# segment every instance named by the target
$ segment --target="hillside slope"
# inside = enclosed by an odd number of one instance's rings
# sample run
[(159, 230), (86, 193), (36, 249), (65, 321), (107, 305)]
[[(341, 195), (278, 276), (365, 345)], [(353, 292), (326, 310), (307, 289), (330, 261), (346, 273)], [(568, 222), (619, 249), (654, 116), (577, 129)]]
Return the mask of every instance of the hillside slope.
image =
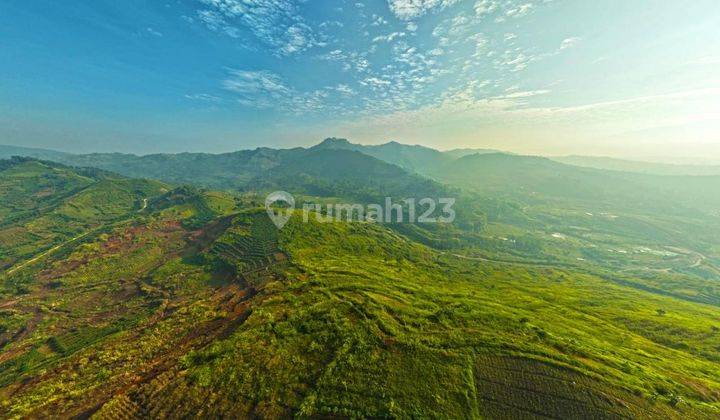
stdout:
[(129, 179), (94, 169), (75, 169), (54, 163), (24, 158), (0, 161), (0, 269), (7, 269), (23, 259), (50, 248), (56, 244), (76, 238), (111, 222), (132, 216), (143, 207), (146, 200), (166, 190), (166, 186), (155, 181)]
[(340, 150), (350, 150), (357, 151), (376, 158), (385, 162), (393, 164), (414, 172), (424, 174), (428, 168), (435, 167), (452, 161), (454, 157), (431, 148), (417, 145), (406, 145), (394, 141), (379, 145), (365, 145), (350, 143), (347, 139), (332, 138), (328, 138), (311, 149)]
[(0, 159), (9, 159), (15, 156), (22, 157), (28, 157), (43, 160), (47, 160), (59, 162), (66, 158), (69, 158), (72, 154), (53, 150), (7, 145), (0, 145)]
[(152, 196), (144, 210), (73, 242), (29, 265), (0, 276), (0, 417), (75, 416), (105, 418), (160, 418), (204, 415), (284, 418), (289, 416), (394, 417), (494, 417), (503, 416), (581, 418), (706, 418), (718, 414), (720, 395), (717, 321), (720, 317), (719, 307), (689, 302), (622, 285), (585, 272), (466, 259), (419, 245), (382, 226), (366, 223), (303, 223), (299, 214), (280, 232), (261, 210), (239, 207), (233, 197), (183, 188)]
[(80, 167), (92, 167), (114, 172), (128, 177), (155, 179), (176, 185), (185, 184), (223, 190), (285, 190), (322, 196), (346, 196), (364, 200), (388, 196), (438, 196), (445, 189), (438, 184), (379, 159), (357, 151), (333, 148), (318, 147), (307, 149), (271, 149), (265, 148), (222, 154), (185, 153), (173, 155), (164, 154), (140, 156), (120, 154), (67, 155), (58, 160), (62, 163)]

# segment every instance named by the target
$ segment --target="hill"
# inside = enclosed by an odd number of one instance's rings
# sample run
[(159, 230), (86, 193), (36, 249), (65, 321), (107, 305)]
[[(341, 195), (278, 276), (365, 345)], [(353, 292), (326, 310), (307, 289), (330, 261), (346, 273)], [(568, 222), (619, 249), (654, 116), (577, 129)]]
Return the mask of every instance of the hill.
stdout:
[(482, 197), (486, 201), (477, 204), (486, 220), (483, 230), (472, 235), (468, 245), (469, 253), (499, 260), (542, 262), (549, 266), (591, 266), (631, 274), (647, 286), (673, 294), (682, 289), (683, 282), (700, 281), (711, 287), (720, 272), (720, 257), (716, 240), (720, 235), (718, 191), (720, 184), (719, 177), (658, 176), (583, 168), (562, 164), (545, 158), (499, 154), (466, 156), (437, 171), (436, 179), (464, 188), (469, 196)]
[(29, 157), (42, 160), (46, 160), (60, 162), (65, 158), (69, 158), (72, 154), (52, 150), (6, 145), (0, 145), (0, 159), (8, 159), (15, 156), (24, 157)]
[[(455, 158), (449, 154), (425, 147), (404, 145), (394, 142), (376, 146), (366, 146), (351, 143), (344, 139), (330, 138), (311, 148), (279, 149), (262, 148), (215, 155), (199, 153), (161, 154), (141, 156), (123, 154), (55, 155), (57, 162), (79, 167), (93, 167), (118, 173), (128, 177), (156, 179), (173, 184), (188, 184), (215, 189), (232, 190), (252, 190), (262, 186), (269, 189), (293, 189), (318, 195), (343, 195), (352, 191), (362, 191), (367, 196), (368, 189), (388, 195), (402, 195), (410, 191), (421, 192), (407, 187), (423, 184), (418, 174), (482, 193), (509, 193), (526, 198), (540, 196), (576, 200), (595, 200), (613, 206), (644, 208), (657, 207), (666, 211), (699, 211), (716, 215), (720, 204), (720, 176), (653, 175), (648, 172), (683, 172), (683, 167), (660, 166), (643, 168), (630, 162), (605, 162), (606, 166), (616, 166), (646, 173), (589, 168), (564, 164), (546, 158), (495, 153), (474, 153)], [(593, 158), (571, 158), (575, 164), (595, 162), (597, 167), (603, 165)], [(406, 171), (394, 170), (391, 165), (399, 167)]]
[(524, 266), (463, 258), (419, 245), (380, 225), (365, 223), (304, 223), (298, 214), (283, 231), (277, 231), (263, 211), (235, 206), (233, 198), (182, 188), (161, 194), (133, 218), (96, 232), (2, 278), (0, 341), (0, 414), (4, 417), (181, 417), (197, 415), (278, 418), (293, 416), (328, 417), (493, 417), (502, 416), (582, 418), (705, 418), (716, 415), (720, 400), (716, 320), (720, 318), (720, 309), (609, 282), (595, 275), (566, 269)]
[(386, 196), (408, 196), (418, 194), (425, 196), (438, 196), (443, 187), (420, 176), (358, 151), (325, 147), (315, 147), (308, 149), (271, 149), (265, 148), (222, 154), (183, 153), (174, 155), (162, 154), (141, 156), (121, 154), (64, 155), (58, 161), (72, 166), (98, 168), (134, 178), (156, 179), (175, 185), (189, 184), (201, 187), (224, 190), (291, 190), (296, 193), (304, 193), (321, 196), (340, 196), (363, 200), (382, 198)]
[(164, 185), (155, 181), (129, 179), (94, 169), (75, 169), (54, 163), (26, 158), (15, 158), (11, 160), (0, 161), (0, 251), (0, 269), (8, 269), (23, 260), (52, 248), (59, 243), (76, 240), (93, 230), (103, 228), (106, 224), (132, 216), (144, 206), (148, 199), (159, 194), (166, 189)]
[(478, 154), (483, 154), (504, 153), (509, 154), (511, 153), (502, 152), (498, 150), (490, 149), (460, 148), (462, 149), (453, 149), (442, 152), (447, 156), (452, 157), (450, 158), (456, 159), (471, 155)]
[[(0, 180), (7, 204), (26, 196), (27, 214), (19, 206), (3, 208), (7, 215), (19, 214), (5, 229), (45, 227), (49, 244), (37, 248), (35, 237), (27, 242), (5, 234), (18, 262), (0, 276), (0, 416), (183, 417), (199, 413), (277, 418), (292, 416), (401, 417), (495, 417), (505, 415), (575, 418), (618, 417), (708, 418), (718, 413), (720, 291), (694, 277), (658, 275), (646, 279), (591, 265), (562, 265), (524, 259), (510, 261), (473, 254), (491, 249), (481, 246), (443, 250), (428, 248), (389, 226), (363, 222), (304, 223), (299, 214), (280, 232), (250, 198), (126, 178), (98, 170), (77, 169), (26, 158), (0, 162)], [(267, 182), (298, 176), (350, 182), (372, 170), (374, 180), (409, 177), (404, 170), (353, 151), (315, 150), (274, 169)], [(526, 170), (561, 170), (543, 160), (528, 160)], [(417, 186), (390, 183), (379, 188), (413, 188)], [(344, 168), (342, 178), (326, 174)], [(80, 236), (65, 231), (73, 225)]]
[(427, 175), (433, 173), (434, 168), (449, 164), (456, 159), (466, 156), (477, 154), (501, 153), (497, 150), (485, 149), (454, 149), (447, 151), (442, 151), (419, 145), (407, 145), (393, 141), (379, 145), (366, 145), (351, 143), (347, 139), (335, 138), (328, 138), (312, 148), (317, 149), (354, 150), (420, 174)]
[(105, 154), (71, 155), (60, 162), (81, 167), (93, 167), (115, 172), (130, 177), (156, 179), (175, 184), (189, 183), (203, 187), (227, 189), (241, 188), (259, 174), (277, 167), (283, 160), (285, 155), (292, 155), (300, 150), (279, 150), (260, 148), (259, 149), (220, 154), (191, 153), (169, 154), (156, 154), (141, 156), (115, 153)]
[(366, 145), (354, 144), (345, 139), (329, 138), (312, 148), (317, 149), (354, 150), (376, 158), (383, 161), (399, 166), (408, 170), (423, 174), (430, 168), (450, 162), (453, 158), (440, 151), (422, 146), (416, 145), (405, 145), (394, 141), (379, 145)]
[[(720, 275), (720, 254), (715, 241), (720, 235), (718, 177), (662, 176), (585, 168), (563, 164), (545, 158), (494, 153), (470, 155), (422, 168), (424, 173), (435, 181), (368, 155), (346, 140), (330, 139), (313, 148), (281, 150), (263, 148), (217, 155), (207, 154), (152, 155), (142, 156), (116, 154), (70, 155), (69, 159), (73, 165), (97, 166), (133, 177), (153, 177), (175, 185), (186, 184), (246, 194), (283, 190), (295, 193), (298, 204), (344, 202), (379, 203), (388, 195), (394, 199), (456, 197), (457, 220), (452, 224), (394, 225), (393, 229), (419, 242), (440, 249), (465, 248), (464, 253), (503, 260), (542, 262), (552, 265), (611, 267), (639, 275), (655, 287), (688, 297), (679, 279), (670, 279), (673, 275), (692, 276), (695, 281), (707, 281)], [(371, 150), (398, 149), (403, 157), (416, 147), (393, 144)], [(713, 292), (693, 299), (712, 302), (715, 298)]]
[(601, 203), (616, 208), (629, 208), (669, 212), (702, 212), (715, 215), (720, 204), (720, 176), (659, 176), (585, 168), (560, 163), (541, 157), (500, 154), (477, 154), (464, 157), (435, 169), (434, 176), (442, 181), (487, 193), (501, 193), (528, 198), (550, 198), (583, 202)]

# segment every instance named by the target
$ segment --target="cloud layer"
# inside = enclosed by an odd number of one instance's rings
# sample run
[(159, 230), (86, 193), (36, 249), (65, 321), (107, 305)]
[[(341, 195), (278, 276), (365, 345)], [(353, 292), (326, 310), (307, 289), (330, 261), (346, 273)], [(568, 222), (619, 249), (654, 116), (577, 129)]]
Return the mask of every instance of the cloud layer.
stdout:
[(277, 54), (286, 55), (300, 52), (318, 45), (324, 45), (317, 38), (312, 28), (306, 24), (300, 15), (296, 6), (296, 2), (289, 0), (200, 0), (205, 7), (197, 12), (198, 19), (211, 29), (222, 32), (232, 37), (239, 37), (242, 30), (250, 31), (260, 40), (268, 46), (274, 49)]
[[(476, 130), (514, 126), (515, 133), (544, 138), (539, 132), (522, 131), (534, 123), (553, 133), (573, 133), (572, 124), (583, 124), (595, 132), (610, 135), (629, 130), (646, 130), (666, 124), (690, 122), (690, 115), (668, 96), (628, 92), (618, 101), (604, 100), (600, 86), (582, 86), (583, 80), (567, 81), (604, 64), (605, 57), (587, 53), (597, 34), (575, 24), (576, 31), (563, 30), (561, 26), (541, 21), (554, 18), (548, 9), (557, 4), (551, 0), (388, 0), (384, 2), (340, 1), (323, 10), (322, 17), (310, 12), (314, 4), (301, 0), (198, 0), (200, 5), (194, 21), (221, 35), (251, 43), (244, 48), (271, 52), (270, 64), (240, 63), (227, 71), (219, 83), (223, 93), (189, 93), (185, 98), (210, 103), (231, 103), (246, 108), (269, 110), (277, 114), (298, 115), (328, 123), (379, 136), (391, 133), (406, 137), (427, 135), (417, 130), (451, 132), (467, 138)], [(716, 55), (705, 55), (686, 65), (704, 69), (717, 63)], [(595, 98), (578, 101), (581, 89), (595, 92)], [(578, 62), (580, 56), (593, 61)], [(646, 117), (652, 111), (658, 118)]]

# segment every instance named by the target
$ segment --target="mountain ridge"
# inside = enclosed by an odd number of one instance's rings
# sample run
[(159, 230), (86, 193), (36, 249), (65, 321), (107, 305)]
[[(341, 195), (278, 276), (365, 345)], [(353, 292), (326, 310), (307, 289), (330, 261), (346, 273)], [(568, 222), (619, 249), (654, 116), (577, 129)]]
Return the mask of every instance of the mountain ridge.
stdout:
[[(441, 164), (475, 154), (505, 154), (519, 156), (523, 155), (491, 149), (460, 148), (443, 151), (420, 145), (412, 145), (391, 141), (377, 145), (365, 145), (351, 142), (346, 138), (329, 137), (313, 146), (284, 149), (261, 147), (218, 153), (188, 152), (139, 154), (115, 152), (96, 152), (85, 154), (70, 153), (49, 149), (7, 145), (0, 145), (0, 159), (15, 156), (24, 156), (70, 164), (72, 166), (92, 166), (112, 158), (123, 161), (134, 160), (142, 160), (151, 161), (159, 158), (188, 157), (198, 158), (229, 157), (246, 153), (271, 153), (282, 150), (341, 149), (359, 151), (379, 159), (428, 176), (426, 167)], [(565, 156), (547, 156), (551, 160), (579, 167), (656, 175), (687, 176), (703, 176), (720, 175), (720, 165), (694, 164), (676, 164), (598, 156), (569, 155)]]

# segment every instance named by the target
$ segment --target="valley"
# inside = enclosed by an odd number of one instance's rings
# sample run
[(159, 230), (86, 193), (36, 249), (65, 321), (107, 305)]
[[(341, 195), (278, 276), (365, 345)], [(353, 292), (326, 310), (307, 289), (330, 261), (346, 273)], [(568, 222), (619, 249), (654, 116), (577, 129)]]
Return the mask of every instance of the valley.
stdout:
[[(717, 281), (718, 250), (711, 237), (715, 228), (703, 228), (704, 210), (669, 209), (651, 217), (631, 201), (618, 208), (610, 198), (591, 209), (581, 199), (561, 195), (491, 192), (478, 180), (479, 190), (427, 179), (378, 160), (355, 151), (328, 154), (298, 151), (306, 166), (285, 165), (283, 171), (258, 172), (263, 188), (205, 190), (202, 184), (176, 187), (169, 180), (145, 181), (25, 158), (5, 161), (0, 177), (5, 197), (22, 197), (33, 213), (17, 213), (7, 199), (2, 227), (4, 269), (0, 282), (0, 416), (14, 418), (47, 416), (111, 418), (180, 417), (195, 415), (257, 417), (496, 417), (508, 412), (517, 417), (704, 418), (715, 416), (720, 400), (720, 293)], [(296, 215), (279, 231), (262, 208), (262, 193), (288, 179), (299, 203), (357, 199), (369, 201), (388, 193), (399, 199), (414, 191), (425, 195), (458, 193), (461, 212), (453, 225), (376, 224), (363, 221), (322, 223)], [(340, 179), (326, 178), (312, 166), (327, 167), (327, 160), (348, 169)], [(28, 252), (26, 234), (44, 238), (45, 246)], [(695, 211), (693, 218), (676, 216), (676, 211)]]

